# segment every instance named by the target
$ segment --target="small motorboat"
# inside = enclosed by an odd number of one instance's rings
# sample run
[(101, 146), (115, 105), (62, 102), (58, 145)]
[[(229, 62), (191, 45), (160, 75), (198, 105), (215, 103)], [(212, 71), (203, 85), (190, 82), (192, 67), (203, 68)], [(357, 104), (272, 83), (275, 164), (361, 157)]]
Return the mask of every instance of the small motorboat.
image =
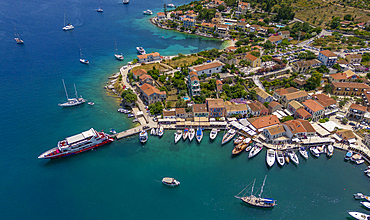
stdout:
[(123, 108), (119, 108), (117, 111), (121, 113), (123, 113), (124, 108), (123, 110)]
[(311, 154), (316, 157), (318, 158), (320, 155), (320, 151), (315, 147), (311, 147), (310, 150)]
[(151, 135), (155, 135), (155, 128), (152, 128), (150, 133)]
[(356, 162), (362, 159), (362, 155), (358, 153), (354, 154), (353, 154), (351, 158), (352, 163), (353, 162)]
[(136, 118), (131, 122), (136, 123), (134, 122), (138, 122), (140, 121)]
[(305, 147), (301, 147), (300, 146), (299, 151), (302, 157), (305, 157), (303, 158), (308, 159), (308, 154)]
[(240, 136), (234, 139), (234, 144), (236, 145), (240, 143), (244, 140), (244, 136)]
[(172, 187), (174, 187), (180, 185), (180, 182), (173, 178), (167, 177), (166, 177), (162, 179), (162, 183), (165, 185)]
[(159, 131), (159, 130), (158, 126), (155, 130), (155, 135), (158, 135)]
[(284, 153), (283, 151), (277, 150), (276, 153), (276, 159), (279, 165), (282, 166), (285, 164)]
[(173, 134), (175, 134), (175, 143), (178, 143), (179, 141), (182, 137), (182, 131), (181, 130), (177, 130), (177, 132)]
[(288, 154), (290, 159), (297, 165), (299, 165), (299, 159), (295, 152), (292, 150), (288, 150), (287, 152)]
[(356, 160), (356, 164), (359, 165), (364, 163), (365, 161), (362, 159), (358, 160)]
[(354, 218), (360, 220), (368, 220), (370, 219), (370, 215), (364, 214), (365, 213), (355, 212), (348, 212), (348, 214), (352, 216)]
[(161, 125), (159, 128), (158, 135), (160, 137), (162, 137), (164, 133), (164, 129)]
[(188, 135), (188, 128), (185, 128), (183, 134), (183, 140), (185, 141), (187, 139)]
[(346, 160), (350, 160), (353, 154), (353, 152), (352, 151), (348, 151), (345, 156), (344, 159)]
[(128, 118), (133, 117), (134, 117), (134, 114), (128, 114), (127, 117), (130, 117)]
[(146, 131), (144, 130), (142, 131), (141, 131), (139, 135), (139, 139), (141, 143), (146, 143), (148, 139), (148, 136)]
[(175, 8), (175, 5), (171, 3), (170, 3), (166, 5), (168, 8)]
[(143, 14), (147, 15), (151, 15), (154, 13), (149, 9), (145, 10), (147, 11), (143, 11)]
[(370, 209), (370, 202), (359, 202), (368, 209)]
[(275, 159), (275, 150), (271, 149), (268, 149), (267, 152), (266, 157), (266, 161), (269, 167), (272, 167), (274, 165)]
[(195, 135), (195, 129), (191, 128), (190, 127), (188, 136), (189, 138), (190, 143), (193, 139)]
[(79, 59), (80, 62), (84, 64), (89, 64), (89, 61), (86, 59)]
[(87, 104), (92, 106), (96, 103), (92, 102), (88, 102), (89, 103)]
[(112, 130), (111, 128), (110, 133), (114, 134), (118, 133), (113, 129)]
[(247, 152), (248, 152), (252, 149), (252, 145), (250, 145), (244, 150)]
[(196, 138), (198, 142), (199, 143), (200, 143), (203, 137), (203, 129), (199, 127), (198, 126), (196, 133)]
[(214, 140), (217, 136), (219, 130), (214, 128), (214, 129), (211, 130), (210, 137), (211, 140)]
[(251, 158), (255, 156), (263, 149), (263, 145), (259, 143), (255, 142), (254, 146), (253, 147), (249, 153), (249, 156), (247, 157)]
[(352, 195), (355, 197), (353, 198), (358, 199), (364, 199), (365, 197), (366, 196), (361, 193), (356, 193)]
[(287, 164), (288, 163), (290, 162), (289, 156), (287, 151), (285, 151), (284, 154), (284, 158)]
[(331, 157), (333, 154), (334, 149), (333, 145), (329, 145), (327, 148), (327, 152), (326, 152), (328, 157)]

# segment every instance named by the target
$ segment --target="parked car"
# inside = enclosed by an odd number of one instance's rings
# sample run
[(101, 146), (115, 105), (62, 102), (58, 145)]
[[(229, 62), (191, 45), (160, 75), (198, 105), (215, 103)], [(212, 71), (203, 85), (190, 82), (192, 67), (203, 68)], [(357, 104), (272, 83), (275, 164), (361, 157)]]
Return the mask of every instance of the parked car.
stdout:
[(351, 122), (350, 121), (349, 125), (354, 126), (355, 126), (355, 123)]

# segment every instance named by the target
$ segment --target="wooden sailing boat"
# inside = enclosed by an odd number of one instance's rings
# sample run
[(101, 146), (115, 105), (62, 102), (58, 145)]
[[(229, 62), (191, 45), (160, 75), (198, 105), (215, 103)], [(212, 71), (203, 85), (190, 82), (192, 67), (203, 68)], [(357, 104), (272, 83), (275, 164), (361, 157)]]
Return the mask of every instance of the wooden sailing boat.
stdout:
[(115, 41), (115, 54), (114, 55), (116, 59), (121, 61), (124, 59), (124, 55), (123, 57), (122, 53), (120, 54), (118, 54), (117, 49), (116, 39), (114, 39)]
[[(249, 187), (250, 184), (235, 196), (235, 198), (237, 198), (250, 205), (263, 208), (273, 208), (276, 204), (276, 200), (275, 200), (271, 198), (265, 198), (261, 197), (267, 176), (266, 174), (261, 190), (257, 198), (254, 194), (253, 196), (253, 191), (255, 183), (255, 178), (254, 180), (250, 196), (245, 196), (246, 192), (247, 194), (246, 188)], [(241, 198), (239, 195), (244, 192), (244, 194)]]
[(24, 42), (21, 38), (17, 30), (16, 29), (15, 27), (15, 33), (14, 31), (15, 35), (14, 41), (15, 40), (17, 44), (23, 44)]
[(239, 154), (246, 149), (251, 141), (251, 139), (249, 138), (245, 138), (243, 141), (236, 145), (232, 151), (232, 154), (235, 155)]

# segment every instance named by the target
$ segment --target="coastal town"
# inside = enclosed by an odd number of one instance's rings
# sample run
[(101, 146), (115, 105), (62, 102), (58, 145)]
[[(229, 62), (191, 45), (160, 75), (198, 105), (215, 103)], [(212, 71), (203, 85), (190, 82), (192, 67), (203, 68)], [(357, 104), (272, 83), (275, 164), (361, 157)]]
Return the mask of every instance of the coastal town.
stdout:
[[(361, 38), (312, 25), (297, 19), (288, 19), (292, 15), (276, 13), (272, 16), (268, 16), (259, 9), (246, 2), (239, 2), (233, 6), (229, 6), (223, 1), (214, 0), (193, 2), (175, 9), (162, 12), (151, 18), (151, 22), (159, 27), (230, 41), (229, 46), (222, 50), (214, 49), (186, 55), (164, 56), (157, 52), (141, 54), (112, 77), (107, 88), (122, 98), (122, 107), (133, 111), (131, 115), (140, 126), (116, 134), (117, 139), (140, 133), (141, 131), (159, 128), (188, 131), (192, 128), (217, 129), (227, 136), (230, 129), (242, 137), (247, 138), (270, 149), (281, 150), (303, 147), (324, 147), (321, 153), (326, 152), (329, 145), (339, 149), (354, 152), (353, 161), (359, 163), (370, 160), (370, 134), (368, 133), (370, 120), (370, 84), (368, 71), (370, 54), (367, 42)], [(351, 27), (358, 31), (366, 31), (368, 23), (361, 23)], [(282, 20), (281, 16), (287, 19), (282, 23), (274, 23), (274, 20)], [(204, 11), (215, 12), (212, 16), (206, 16)], [(339, 22), (344, 29), (347, 23)]]

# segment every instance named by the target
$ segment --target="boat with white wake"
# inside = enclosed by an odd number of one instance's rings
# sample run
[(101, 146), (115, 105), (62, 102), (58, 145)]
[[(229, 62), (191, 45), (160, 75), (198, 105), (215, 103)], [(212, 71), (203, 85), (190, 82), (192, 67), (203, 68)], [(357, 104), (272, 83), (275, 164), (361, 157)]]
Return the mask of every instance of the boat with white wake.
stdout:
[(182, 137), (182, 131), (181, 130), (177, 130), (177, 132), (173, 134), (175, 134), (175, 143), (178, 143), (179, 141)]
[(91, 129), (76, 135), (68, 137), (63, 140), (58, 142), (57, 146), (41, 154), (38, 158), (41, 159), (50, 159), (63, 157), (72, 155), (84, 152), (91, 149), (101, 146), (114, 141), (114, 139), (109, 135), (103, 132), (98, 132), (92, 128)]
[(249, 156), (247, 157), (251, 158), (255, 156), (263, 149), (263, 145), (257, 142), (255, 142), (253, 147), (249, 153)]
[(275, 159), (275, 150), (271, 149), (268, 149), (267, 151), (266, 158), (266, 162), (270, 168), (271, 167), (274, 165)]
[(232, 139), (236, 134), (236, 131), (234, 129), (230, 129), (223, 137), (222, 141), (222, 145), (226, 143)]
[(284, 154), (283, 151), (277, 150), (276, 153), (276, 159), (279, 165), (282, 166), (285, 164)]

